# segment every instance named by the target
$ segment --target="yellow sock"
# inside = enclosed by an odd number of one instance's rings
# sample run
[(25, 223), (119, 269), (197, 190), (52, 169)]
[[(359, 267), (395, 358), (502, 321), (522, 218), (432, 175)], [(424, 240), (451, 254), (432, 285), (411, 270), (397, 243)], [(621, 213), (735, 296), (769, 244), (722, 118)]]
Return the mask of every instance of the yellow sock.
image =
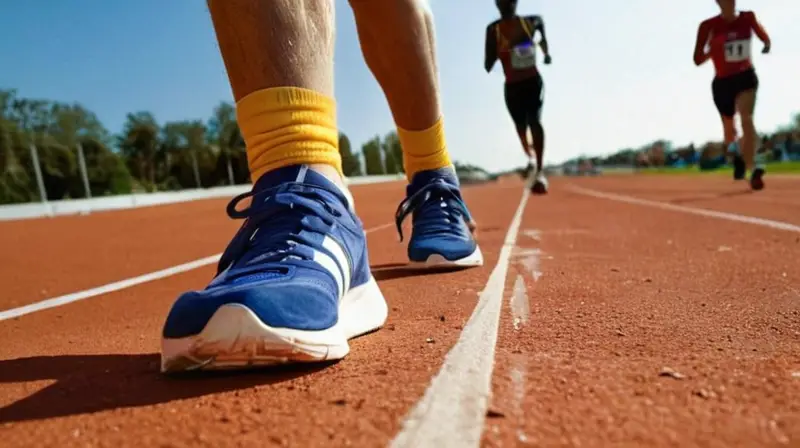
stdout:
[(335, 100), (312, 90), (294, 87), (280, 87), (265, 89), (253, 92), (237, 102), (237, 120), (245, 142), (251, 179), (254, 183), (265, 173), (283, 167), (301, 164), (325, 164), (333, 166), (341, 173), (341, 158), (338, 146), (338, 132), (336, 122), (336, 107)]
[(404, 168), (407, 178), (410, 182), (414, 175), (421, 171), (440, 169), (452, 165), (447, 149), (442, 117), (435, 124), (426, 130), (418, 131), (410, 131), (402, 129), (398, 126), (398, 136), (403, 149), (404, 159)]

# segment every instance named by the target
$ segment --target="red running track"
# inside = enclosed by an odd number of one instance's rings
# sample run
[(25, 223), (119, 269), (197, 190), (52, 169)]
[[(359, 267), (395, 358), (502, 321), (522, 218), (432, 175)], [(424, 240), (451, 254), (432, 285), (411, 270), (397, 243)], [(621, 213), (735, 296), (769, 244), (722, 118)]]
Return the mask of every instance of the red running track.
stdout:
[[(172, 300), (182, 291), (203, 286), (213, 274), (213, 265), (0, 322), (0, 434), (5, 446), (384, 446), (404, 431), (403, 421), (426, 394), (452, 347), (473, 325), (466, 322), (493, 287), (486, 283), (498, 262), (508, 265), (487, 404), (475, 446), (797, 446), (800, 442), (800, 179), (771, 179), (766, 190), (750, 194), (744, 185), (705, 177), (610, 176), (594, 178), (554, 178), (550, 196), (531, 197), (515, 223), (524, 186), (514, 178), (463, 189), (479, 225), (479, 239), (487, 263), (482, 268), (421, 276), (402, 270), (406, 252), (390, 222), (404, 189), (400, 183), (354, 187), (357, 207), (368, 230), (372, 266), (392, 310), (386, 328), (353, 341), (350, 356), (333, 365), (173, 379), (158, 374), (159, 329)], [(224, 216), (225, 200), (212, 200), (90, 215), (0, 223), (1, 311), (125, 279), (219, 253), (239, 224)], [(763, 219), (760, 224), (699, 215), (691, 210), (710, 210)], [(434, 434), (456, 423), (432, 415)], [(518, 228), (505, 251), (506, 233), (516, 223)], [(463, 407), (482, 409), (481, 400), (466, 401)], [(586, 192), (614, 194), (613, 199), (593, 197)], [(659, 207), (653, 203), (680, 205), (680, 209)], [(468, 384), (465, 390), (481, 390), (480, 384)], [(629, 197), (652, 201), (631, 203)], [(768, 226), (780, 221), (783, 229)]]

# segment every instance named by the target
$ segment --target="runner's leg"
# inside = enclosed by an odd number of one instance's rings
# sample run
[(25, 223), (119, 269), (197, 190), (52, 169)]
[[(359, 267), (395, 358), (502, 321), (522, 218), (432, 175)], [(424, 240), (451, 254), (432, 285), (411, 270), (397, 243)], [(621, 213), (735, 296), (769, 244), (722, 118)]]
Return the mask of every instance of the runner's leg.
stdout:
[(529, 103), (528, 124), (531, 130), (533, 143), (533, 148), (535, 152), (537, 164), (537, 168), (539, 171), (543, 170), (543, 158), (545, 146), (545, 133), (541, 121), (541, 115), (543, 104), (543, 81), (539, 76), (535, 80), (530, 80), (532, 91), (530, 94)]
[(751, 170), (751, 187), (755, 190), (760, 190), (764, 188), (764, 183), (763, 178), (765, 171), (763, 167), (756, 165), (756, 155), (757, 135), (754, 123), (753, 116), (756, 98), (756, 88), (744, 91), (737, 96), (736, 105), (742, 124), (742, 156), (747, 169)]
[[(248, 160), (253, 183), (266, 172), (282, 167), (306, 163), (342, 187), (340, 159), (333, 90), (334, 17), (333, 2), (326, 0), (209, 0), (208, 4), (220, 48), (237, 105), (237, 116), (247, 147)], [(296, 114), (303, 109), (309, 113)]]
[(737, 133), (734, 120), (736, 111), (736, 87), (733, 78), (728, 77), (726, 78), (716, 78), (712, 83), (712, 91), (714, 103), (719, 113), (722, 123), (725, 155), (732, 158), (734, 169), (733, 176), (735, 180), (744, 179), (746, 174), (746, 167), (737, 141)]
[[(440, 102), (432, 14), (427, 0), (349, 0), (356, 19), (360, 44), (366, 63), (381, 86), (391, 109), (403, 151), (403, 164), (408, 182), (407, 197), (399, 206), (396, 217), (399, 229), (406, 215), (425, 209), (430, 211), (439, 206), (439, 211), (424, 214), (433, 220), (415, 220), (408, 249), (411, 262), (430, 263), (435, 258), (455, 263), (474, 265), (483, 264), (482, 256), (473, 238), (463, 234), (460, 220), (451, 218), (453, 235), (429, 233), (425, 226), (434, 225), (433, 219), (440, 223), (447, 217), (434, 218), (438, 214), (451, 212), (463, 217), (467, 233), (476, 231), (477, 226), (462, 200), (457, 176), (448, 151)], [(422, 190), (438, 193), (438, 189), (450, 192), (428, 195), (429, 199), (418, 202), (410, 200)], [(433, 203), (441, 198), (445, 207)]]
[(756, 98), (756, 90), (752, 89), (741, 92), (736, 99), (736, 108), (739, 115), (742, 127), (742, 131), (741, 146), (742, 154), (748, 170), (752, 170), (755, 165), (755, 153), (757, 141), (756, 129), (754, 124), (753, 115)]
[(430, 13), (424, 0), (349, 0), (356, 19), (360, 44), (366, 63), (383, 89), (393, 115), (404, 152), (404, 166), (409, 182), (417, 172), (444, 168), (452, 166), (447, 148), (438, 91), (438, 74), (436, 70), (434, 32)]
[(735, 116), (720, 116), (722, 124), (723, 130), (723, 137), (726, 148), (731, 144), (737, 141), (737, 132), (735, 122)]
[(516, 131), (519, 141), (526, 156), (530, 161), (533, 157), (530, 139), (528, 137), (529, 126), (527, 112), (527, 104), (518, 83), (504, 84), (504, 98), (507, 109)]

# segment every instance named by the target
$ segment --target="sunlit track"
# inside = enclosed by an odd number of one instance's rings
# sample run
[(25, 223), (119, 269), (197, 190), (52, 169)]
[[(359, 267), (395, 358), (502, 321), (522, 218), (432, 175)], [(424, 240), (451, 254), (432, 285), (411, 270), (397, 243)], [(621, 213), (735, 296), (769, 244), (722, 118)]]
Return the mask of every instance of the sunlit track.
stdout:
[[(72, 293), (0, 312), (0, 321), (47, 309), (65, 305), (74, 302), (117, 291), (144, 283), (165, 278), (217, 263), (223, 253), (218, 253), (209, 256), (138, 276), (125, 279), (86, 290)], [(390, 222), (364, 230), (366, 235), (382, 230), (394, 225), (394, 223)]]
[[(470, 415), (483, 431), (451, 440), (469, 440), (469, 446), (584, 445), (785, 446), (800, 443), (800, 412), (788, 397), (800, 395), (800, 268), (794, 255), (800, 248), (796, 231), (685, 212), (685, 208), (800, 226), (793, 203), (800, 194), (800, 179), (774, 179), (764, 191), (738, 199), (743, 185), (692, 177), (670, 179), (642, 176), (610, 176), (594, 178), (552, 178), (550, 195), (529, 197), (517, 215), (524, 184), (514, 177), (463, 188), (476, 221), (485, 264), (482, 268), (423, 275), (405, 268), (405, 247), (393, 232), (392, 216), (404, 190), (401, 183), (354, 187), (356, 204), (368, 233), (372, 270), (391, 307), (386, 328), (352, 341), (350, 355), (338, 364), (174, 379), (158, 374), (159, 331), (168, 307), (179, 292), (204, 285), (213, 273), (213, 259), (239, 224), (224, 216), (224, 200), (206, 200), (185, 204), (28, 222), (25, 235), (17, 222), (0, 223), (2, 255), (0, 310), (13, 309), (208, 256), (203, 264), (120, 288), (99, 291), (89, 300), (79, 300), (0, 320), (0, 427), (7, 446), (256, 446), (385, 446), (402, 434), (405, 419), (440, 391), (467, 390), (441, 398), (467, 397), (454, 418)], [(471, 315), (485, 313), (478, 304), (497, 293), (500, 307), (496, 346), (491, 345), (492, 360), (490, 395), (467, 379), (477, 376), (442, 370), (466, 368), (464, 362), (446, 362), (446, 356), (466, 332)], [(416, 442), (404, 438), (404, 445), (422, 446), (442, 434), (432, 429), (413, 433)], [(579, 193), (570, 187), (635, 199), (619, 201)], [(36, 239), (47, 243), (37, 257), (23, 250)], [(489, 280), (493, 269), (507, 259), (505, 278)], [(451, 387), (429, 387), (437, 376), (451, 378)], [(58, 232), (71, 236), (64, 243), (49, 235)], [(437, 418), (417, 411), (425, 419)]]

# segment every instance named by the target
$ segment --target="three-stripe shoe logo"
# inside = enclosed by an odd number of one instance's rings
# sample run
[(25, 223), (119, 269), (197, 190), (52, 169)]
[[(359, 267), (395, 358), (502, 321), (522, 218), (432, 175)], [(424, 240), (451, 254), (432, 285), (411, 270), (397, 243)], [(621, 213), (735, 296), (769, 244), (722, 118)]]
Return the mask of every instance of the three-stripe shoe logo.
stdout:
[(328, 271), (333, 277), (337, 283), (339, 298), (343, 297), (350, 289), (351, 273), (351, 267), (350, 262), (341, 244), (329, 236), (325, 236), (322, 242), (323, 251), (315, 250), (313, 261), (317, 263)]

